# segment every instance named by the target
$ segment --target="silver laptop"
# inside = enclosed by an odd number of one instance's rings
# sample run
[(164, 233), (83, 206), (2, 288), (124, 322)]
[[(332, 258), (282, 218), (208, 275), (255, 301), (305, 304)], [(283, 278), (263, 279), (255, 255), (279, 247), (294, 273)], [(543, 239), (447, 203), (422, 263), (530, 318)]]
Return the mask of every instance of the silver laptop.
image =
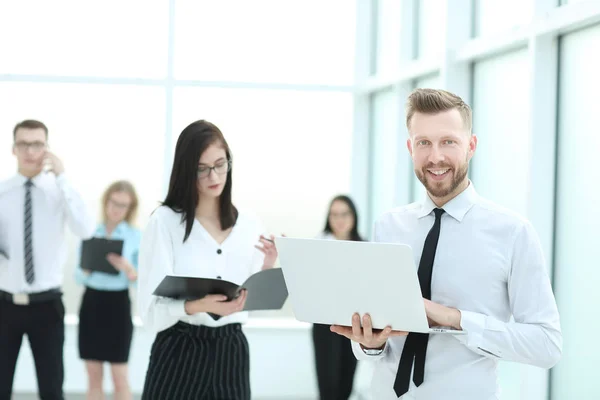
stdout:
[(445, 327), (429, 328), (412, 250), (409, 245), (363, 242), (276, 237), (275, 241), (279, 254), (281, 267), (288, 290), (290, 300), (295, 317), (303, 322), (351, 326), (352, 315), (357, 312), (362, 315), (369, 312), (374, 329), (382, 329), (389, 325), (395, 330), (426, 333), (443, 333), (464, 334), (464, 332)]

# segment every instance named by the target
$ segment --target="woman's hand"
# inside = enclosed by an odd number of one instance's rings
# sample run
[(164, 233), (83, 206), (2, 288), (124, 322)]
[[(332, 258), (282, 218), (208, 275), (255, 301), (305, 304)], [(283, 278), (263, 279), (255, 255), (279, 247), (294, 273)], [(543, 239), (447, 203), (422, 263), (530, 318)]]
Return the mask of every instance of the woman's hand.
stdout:
[(273, 268), (278, 256), (278, 252), (274, 240), (274, 236), (272, 235), (268, 238), (261, 234), (259, 241), (262, 246), (256, 245), (254, 246), (265, 255), (262, 270)]
[(209, 295), (197, 300), (189, 300), (185, 302), (185, 310), (188, 315), (191, 315), (203, 312), (213, 313), (222, 316), (227, 316), (243, 310), (247, 296), (247, 290), (242, 290), (239, 297), (230, 301), (226, 301), (228, 296), (222, 295)]
[(113, 253), (109, 253), (106, 258), (113, 267), (118, 270), (124, 272), (130, 281), (135, 281), (137, 278), (137, 272), (133, 266), (123, 257), (117, 254)]

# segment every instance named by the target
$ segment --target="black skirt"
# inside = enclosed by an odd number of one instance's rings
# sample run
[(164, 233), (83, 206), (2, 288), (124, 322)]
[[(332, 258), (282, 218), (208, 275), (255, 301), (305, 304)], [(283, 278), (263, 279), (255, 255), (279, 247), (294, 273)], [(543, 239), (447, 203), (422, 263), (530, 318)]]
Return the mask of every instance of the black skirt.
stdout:
[(133, 331), (130, 300), (128, 290), (116, 291), (103, 291), (86, 288), (80, 308), (79, 319), (79, 351), (81, 360), (100, 361), (114, 363), (124, 363), (128, 361)]
[(142, 396), (142, 400), (194, 400), (198, 399), (209, 400), (219, 399), (238, 400), (251, 400), (249, 346), (240, 324), (235, 323), (213, 328), (205, 326), (191, 325), (180, 321), (173, 326), (158, 333), (152, 347)]

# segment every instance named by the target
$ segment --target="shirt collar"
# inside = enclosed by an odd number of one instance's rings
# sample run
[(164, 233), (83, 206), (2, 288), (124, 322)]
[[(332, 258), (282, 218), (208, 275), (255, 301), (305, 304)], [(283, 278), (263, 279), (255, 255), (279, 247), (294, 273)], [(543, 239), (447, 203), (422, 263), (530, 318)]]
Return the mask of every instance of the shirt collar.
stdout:
[[(18, 173), (8, 180), (1, 183), (0, 186), (0, 193), (11, 190), (18, 187), (24, 187), (25, 183), (30, 178), (28, 178)], [(43, 172), (31, 178), (34, 185), (34, 187), (43, 188), (45, 187), (48, 181), (47, 174)]]
[[(442, 207), (446, 213), (458, 221), (461, 222), (466, 214), (478, 200), (478, 196), (475, 190), (473, 183), (469, 179), (469, 184), (466, 189), (448, 202)], [(422, 218), (428, 215), (437, 207), (428, 194), (425, 199), (421, 204), (421, 208), (418, 214), (418, 218)]]
[[(115, 235), (120, 236), (124, 235), (125, 232), (129, 224), (125, 221), (121, 221), (115, 228), (111, 235), (114, 237)], [(107, 232), (106, 231), (106, 224), (102, 223), (99, 228), (99, 230), (98, 234), (104, 236), (106, 236)]]

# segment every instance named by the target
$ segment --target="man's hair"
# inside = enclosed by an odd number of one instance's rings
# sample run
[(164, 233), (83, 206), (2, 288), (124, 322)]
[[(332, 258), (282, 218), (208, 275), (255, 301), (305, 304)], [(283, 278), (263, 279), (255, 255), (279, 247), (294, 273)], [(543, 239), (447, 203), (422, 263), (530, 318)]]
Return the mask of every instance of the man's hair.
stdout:
[(443, 90), (437, 89), (417, 88), (408, 97), (406, 108), (406, 125), (410, 130), (410, 123), (413, 116), (416, 112), (433, 115), (449, 110), (456, 109), (460, 112), (466, 129), (471, 133), (472, 127), (472, 112), (470, 107), (458, 96), (450, 92)]
[(16, 137), (17, 130), (22, 128), (27, 129), (40, 129), (40, 128), (44, 130), (46, 135), (46, 140), (48, 137), (48, 129), (45, 124), (39, 121), (35, 120), (25, 120), (21, 122), (20, 122), (14, 127), (13, 132), (13, 139), (17, 138)]

